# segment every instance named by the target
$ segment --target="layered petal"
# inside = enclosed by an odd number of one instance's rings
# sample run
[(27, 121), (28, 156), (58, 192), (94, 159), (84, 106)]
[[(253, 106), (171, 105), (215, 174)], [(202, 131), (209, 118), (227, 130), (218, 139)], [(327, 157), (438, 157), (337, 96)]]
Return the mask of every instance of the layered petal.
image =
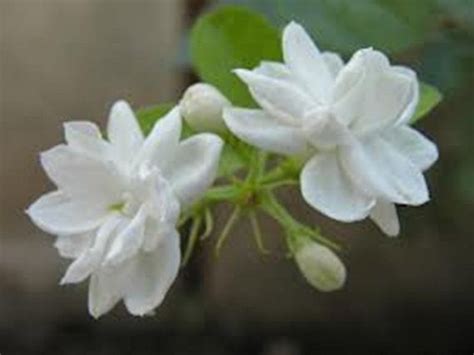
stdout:
[(128, 310), (132, 314), (141, 316), (149, 313), (160, 304), (177, 275), (180, 263), (180, 257), (179, 238), (168, 236), (151, 252), (141, 252), (134, 258), (130, 259), (115, 267), (104, 267), (92, 275), (89, 288), (89, 313), (97, 318), (110, 310), (122, 297)]
[(344, 62), (342, 58), (337, 53), (331, 52), (323, 52), (321, 55), (327, 67), (335, 80), (340, 71), (344, 66)]
[(180, 235), (176, 228), (176, 223), (159, 223), (153, 219), (148, 219), (145, 228), (145, 239), (142, 248), (144, 252), (151, 252), (155, 250), (166, 238), (171, 237), (180, 239)]
[(419, 168), (408, 158), (403, 155), (393, 146), (378, 136), (364, 141), (363, 143), (341, 148), (341, 160), (345, 169), (356, 186), (367, 194), (398, 204), (417, 205), (422, 204), (429, 200), (429, 195), (425, 180)]
[(161, 176), (157, 176), (149, 193), (149, 214), (155, 218), (160, 223), (167, 223), (172, 225), (176, 224), (179, 218), (180, 210), (180, 205), (178, 200), (172, 189), (171, 184)]
[(334, 219), (345, 222), (357, 221), (367, 217), (376, 200), (361, 192), (346, 175), (342, 168), (337, 155), (337, 151), (332, 151), (323, 153), (317, 154), (307, 162), (302, 171), (300, 179), (301, 183), (301, 190), (303, 197), (307, 203), (322, 213)]
[(400, 230), (400, 226), (396, 208), (394, 204), (384, 200), (377, 200), (376, 204), (370, 213), (370, 217), (385, 234), (392, 237), (398, 236)]
[(411, 116), (418, 100), (418, 84), (416, 76), (408, 75), (396, 68), (391, 67), (386, 57), (380, 52), (369, 49), (365, 49), (357, 52), (350, 61), (341, 71), (338, 76), (333, 94), (333, 109), (339, 119), (347, 124), (351, 124), (352, 130), (357, 134), (361, 136), (395, 125), (405, 120), (407, 116)]
[(74, 198), (83, 201), (87, 200), (92, 204), (103, 207), (115, 202), (120, 196), (124, 183), (118, 170), (114, 163), (93, 158), (83, 154), (65, 145), (58, 145), (40, 155), (42, 165), (48, 176), (57, 186), (62, 191)]
[(125, 163), (131, 162), (142, 146), (144, 139), (143, 134), (133, 111), (127, 102), (123, 101), (117, 101), (111, 108), (107, 129), (108, 138), (112, 145), (113, 145), (117, 161)]
[(98, 127), (94, 123), (85, 121), (72, 121), (64, 123), (65, 138), (68, 145), (70, 147), (76, 151), (100, 159), (110, 159), (110, 145), (106, 141), (102, 139), (101, 133)]
[(283, 63), (268, 61), (262, 61), (259, 66), (252, 70), (257, 74), (263, 75), (273, 79), (279, 80), (283, 80), (294, 84), (294, 78), (289, 70)]
[(94, 232), (89, 232), (87, 233), (76, 234), (70, 235), (61, 235), (56, 238), (54, 245), (57, 249), (61, 257), (74, 259), (80, 256), (91, 244), (95, 236)]
[(120, 300), (123, 296), (123, 290), (126, 279), (130, 276), (125, 265), (120, 267), (112, 268), (101, 268), (91, 275), (89, 284), (88, 301), (88, 306), (89, 312), (94, 318), (98, 318), (102, 315), (110, 311)]
[(311, 143), (316, 148), (320, 150), (328, 150), (333, 149), (339, 146), (351, 144), (355, 138), (349, 129), (338, 121), (330, 111), (323, 109), (317, 109), (309, 112), (304, 118), (302, 131), (307, 141)]
[(420, 91), (419, 84), (416, 72), (410, 68), (403, 66), (396, 65), (391, 67), (394, 71), (403, 76), (412, 83), (411, 90), (409, 94), (409, 102), (405, 109), (400, 116), (396, 124), (399, 125), (409, 124), (409, 123), (413, 116), (416, 111), (417, 106), (419, 102), (419, 93)]
[(130, 270), (130, 277), (127, 281), (124, 292), (124, 301), (127, 308), (130, 313), (136, 315), (144, 315), (152, 312), (155, 308), (161, 304), (167, 292), (174, 281), (178, 273), (181, 257), (180, 252), (179, 239), (174, 235), (166, 235), (156, 249), (149, 253), (143, 252), (136, 258), (131, 261)]
[(95, 205), (91, 205), (87, 202), (71, 199), (63, 193), (59, 191), (55, 191), (43, 195), (30, 206), (26, 212), (36, 225), (43, 230), (51, 234), (60, 235), (81, 234), (92, 230), (98, 227), (103, 222), (107, 215), (108, 211), (101, 206)]
[(295, 125), (301, 120), (305, 112), (315, 105), (314, 100), (295, 84), (287, 80), (274, 79), (274, 78), (251, 71), (243, 69), (236, 69), (234, 72), (238, 75), (240, 79), (248, 85), (250, 92), (254, 98), (264, 110), (282, 122)]
[(304, 154), (308, 149), (308, 145), (301, 129), (298, 127), (282, 124), (271, 117), (261, 110), (232, 108), (224, 110), (224, 119), (230, 131), (241, 139), (249, 144), (271, 152), (287, 155), (295, 155)]
[(424, 171), (431, 167), (438, 158), (438, 150), (435, 144), (425, 137), (425, 136), (409, 126), (400, 126), (388, 130), (382, 134), (382, 138), (389, 143), (403, 155), (412, 161), (420, 170)]
[(61, 281), (61, 284), (74, 283), (78, 283), (83, 281), (93, 272), (99, 267), (105, 255), (106, 249), (112, 237), (112, 235), (122, 220), (116, 215), (112, 215), (103, 223), (96, 233), (95, 238), (91, 246), (84, 251), (69, 267)]
[(134, 217), (118, 232), (116, 237), (111, 243), (104, 261), (104, 266), (116, 266), (126, 260), (136, 255), (142, 246), (145, 239), (145, 226), (147, 215), (147, 210), (145, 205), (142, 205)]
[(182, 128), (182, 122), (179, 111), (179, 107), (175, 107), (162, 118), (158, 120), (142, 146), (138, 155), (135, 160), (135, 165), (147, 164), (152, 166), (156, 166), (160, 167), (167, 164), (169, 160), (172, 160), (177, 150)]
[(180, 142), (174, 158), (163, 168), (163, 175), (170, 184), (171, 188), (178, 197), (180, 202), (184, 206), (188, 206), (201, 196), (205, 191), (213, 182), (216, 176), (221, 151), (223, 144), (222, 140), (214, 134), (202, 133)]
[(330, 93), (329, 88), (333, 85), (334, 78), (323, 57), (316, 46), (311, 39), (302, 26), (292, 21), (284, 30), (283, 35), (283, 54), (285, 63), (296, 78), (312, 95), (314, 99), (321, 103), (327, 103)]

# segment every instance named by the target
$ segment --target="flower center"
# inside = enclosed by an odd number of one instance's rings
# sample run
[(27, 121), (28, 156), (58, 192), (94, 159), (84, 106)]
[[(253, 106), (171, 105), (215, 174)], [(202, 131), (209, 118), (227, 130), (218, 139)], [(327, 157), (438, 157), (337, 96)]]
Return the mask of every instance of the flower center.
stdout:
[(157, 180), (160, 176), (159, 170), (155, 168), (150, 169), (145, 166), (141, 166), (137, 174), (129, 179), (127, 188), (122, 194), (119, 201), (110, 205), (108, 209), (111, 211), (118, 212), (124, 216), (129, 217), (135, 216), (142, 204), (146, 203), (150, 199), (152, 192), (158, 188), (157, 184)]
[(330, 108), (326, 106), (323, 106), (317, 109), (312, 110), (304, 116), (302, 128), (306, 138), (316, 149), (325, 151), (332, 150), (343, 144), (349, 144), (352, 139), (352, 135), (348, 129), (336, 119), (335, 115), (331, 112)]

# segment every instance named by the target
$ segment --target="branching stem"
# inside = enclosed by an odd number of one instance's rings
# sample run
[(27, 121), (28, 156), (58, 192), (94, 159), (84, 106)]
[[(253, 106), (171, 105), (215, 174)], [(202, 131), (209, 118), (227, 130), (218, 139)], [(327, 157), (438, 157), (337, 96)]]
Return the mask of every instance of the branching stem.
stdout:
[(215, 248), (215, 252), (216, 256), (219, 256), (222, 248), (225, 242), (233, 227), (240, 217), (241, 209), (238, 205), (237, 207), (235, 207), (225, 225), (217, 241)]
[(258, 250), (263, 254), (269, 254), (270, 252), (269, 250), (265, 248), (263, 241), (263, 238), (259, 222), (258, 217), (255, 211), (250, 211), (249, 216), (249, 217), (252, 227), (254, 237)]
[(194, 219), (189, 236), (187, 241), (186, 248), (184, 253), (182, 262), (181, 266), (183, 267), (187, 265), (191, 256), (197, 241), (198, 237), (199, 230), (201, 226), (202, 222), (202, 216), (198, 216), (194, 218)]

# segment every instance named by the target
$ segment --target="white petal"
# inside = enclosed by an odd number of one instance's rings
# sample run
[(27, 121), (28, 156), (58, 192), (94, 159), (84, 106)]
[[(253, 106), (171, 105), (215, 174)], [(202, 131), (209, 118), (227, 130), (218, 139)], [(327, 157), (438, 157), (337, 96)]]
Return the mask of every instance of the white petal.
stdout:
[(98, 318), (112, 309), (123, 296), (123, 291), (125, 280), (129, 275), (125, 272), (128, 270), (124, 267), (119, 268), (103, 268), (91, 275), (89, 286), (88, 305), (89, 312), (94, 318)]
[(151, 252), (155, 250), (165, 239), (172, 236), (179, 239), (180, 235), (176, 229), (176, 223), (160, 223), (150, 218), (147, 220), (145, 228), (145, 239), (142, 248), (143, 252)]
[(415, 205), (419, 205), (425, 203), (429, 198), (428, 191), (425, 180), (419, 168), (415, 166), (412, 162), (391, 145), (378, 136), (374, 138), (366, 139), (362, 144), (355, 144), (350, 147), (341, 147), (341, 158), (344, 166), (351, 179), (359, 188), (376, 197), (382, 198), (388, 201), (400, 204)]
[(369, 49), (358, 51), (341, 71), (337, 79), (333, 95), (333, 110), (341, 122), (350, 123), (354, 132), (361, 136), (387, 127), (393, 126), (406, 119), (406, 116), (411, 116), (418, 99), (418, 89), (416, 77), (407, 75), (396, 68), (390, 66), (387, 58), (382, 53)]
[(351, 144), (355, 138), (350, 130), (338, 121), (330, 111), (323, 109), (317, 109), (309, 112), (304, 118), (302, 131), (308, 142), (309, 142), (316, 148), (320, 150), (326, 150), (335, 148), (337, 146)]
[(262, 61), (258, 67), (253, 70), (256, 74), (267, 76), (271, 78), (279, 80), (283, 80), (294, 83), (294, 79), (291, 74), (289, 70), (283, 63), (267, 61)]
[(59, 189), (77, 199), (93, 201), (94, 204), (105, 205), (116, 202), (120, 197), (123, 187), (123, 182), (115, 166), (112, 162), (96, 159), (80, 153), (65, 145), (58, 145), (40, 155), (42, 165), (51, 180), (57, 185)]
[(323, 52), (321, 55), (327, 67), (332, 75), (333, 78), (337, 78), (336, 77), (340, 71), (344, 66), (344, 63), (342, 59), (339, 55), (339, 54), (332, 52)]
[(172, 158), (176, 151), (181, 134), (182, 122), (179, 112), (179, 107), (175, 107), (155, 124), (151, 132), (146, 139), (136, 159), (136, 165), (144, 163), (160, 166), (167, 163), (168, 160)]
[(149, 214), (153, 216), (158, 221), (161, 223), (168, 223), (174, 225), (176, 224), (179, 218), (180, 210), (180, 204), (175, 195), (169, 182), (161, 176), (158, 175), (148, 194), (148, 199), (150, 206)]
[(176, 234), (164, 236), (162, 243), (151, 252), (141, 252), (135, 257), (115, 267), (101, 269), (92, 275), (89, 288), (89, 312), (96, 318), (109, 311), (123, 296), (126, 307), (132, 315), (144, 315), (149, 313), (160, 304), (177, 275), (180, 263), (180, 241)]
[(391, 67), (393, 71), (405, 77), (411, 84), (411, 90), (409, 94), (409, 102), (405, 109), (400, 116), (396, 124), (399, 125), (408, 124), (412, 118), (416, 110), (419, 100), (419, 83), (416, 72), (410, 68), (403, 66), (397, 66), (399, 65)]
[(75, 141), (74, 133), (80, 132), (84, 135), (95, 138), (101, 139), (102, 135), (99, 128), (95, 123), (88, 121), (69, 121), (64, 123), (65, 133), (65, 138), (68, 143), (74, 145)]
[(303, 27), (293, 22), (285, 27), (283, 35), (283, 52), (285, 63), (297, 79), (310, 91), (314, 98), (323, 103), (327, 102), (334, 79), (324, 59), (316, 46), (303, 28)]
[(147, 215), (146, 210), (146, 206), (142, 205), (134, 217), (117, 235), (112, 242), (108, 251), (104, 262), (104, 266), (116, 266), (126, 260), (136, 255), (143, 243), (145, 238), (145, 223)]
[(35, 224), (43, 230), (49, 233), (59, 235), (65, 235), (82, 233), (87, 232), (97, 227), (102, 223), (108, 212), (105, 208), (80, 201), (72, 200), (61, 192), (57, 191), (43, 195), (30, 206), (26, 212)]
[(287, 155), (294, 155), (303, 154), (309, 149), (302, 131), (299, 127), (295, 127), (283, 124), (265, 114), (262, 110), (231, 108), (224, 110), (224, 119), (229, 129), (238, 137), (249, 144), (271, 152)]
[(74, 283), (79, 283), (86, 279), (92, 272), (99, 267), (112, 234), (120, 222), (120, 218), (116, 215), (115, 215), (108, 218), (98, 230), (93, 244), (80, 255), (69, 267), (61, 281), (61, 284)]
[(375, 202), (373, 199), (360, 192), (351, 182), (345, 174), (341, 167), (336, 150), (315, 155), (312, 159), (307, 162), (302, 171), (301, 176), (301, 191), (304, 199), (313, 207), (322, 213), (334, 219), (345, 222), (350, 222), (363, 219), (368, 215)]
[(399, 236), (398, 235), (400, 231), (400, 226), (396, 208), (394, 204), (383, 200), (377, 200), (376, 204), (370, 213), (370, 217), (384, 233), (391, 237)]
[(124, 302), (129, 312), (134, 315), (144, 315), (152, 311), (161, 304), (168, 290), (175, 279), (178, 273), (180, 262), (180, 248), (179, 244), (180, 240), (175, 235), (165, 236), (163, 241), (153, 252), (147, 253), (140, 253), (137, 257), (132, 260), (130, 267), (130, 277), (127, 283), (124, 294)]
[(61, 235), (56, 238), (54, 245), (58, 250), (61, 257), (74, 259), (80, 256), (90, 245), (95, 235), (92, 231), (88, 233), (84, 233), (71, 235)]
[(144, 137), (134, 113), (128, 103), (124, 101), (117, 101), (112, 107), (110, 112), (107, 130), (108, 138), (114, 148), (118, 160), (125, 162), (130, 162), (139, 151), (144, 141)]
[(176, 154), (163, 171), (164, 176), (170, 184), (172, 189), (179, 199), (183, 206), (188, 206), (204, 193), (207, 188), (212, 184), (215, 178), (218, 166), (221, 151), (223, 144), (222, 140), (216, 135), (208, 133), (202, 133), (193, 136), (181, 142), (178, 147)]
[(72, 121), (64, 123), (65, 137), (68, 146), (79, 152), (95, 157), (107, 159), (109, 152), (109, 143), (103, 140), (99, 129), (94, 123), (85, 121)]
[(403, 155), (411, 160), (420, 170), (425, 171), (438, 159), (438, 150), (435, 144), (428, 139), (423, 135), (414, 129), (408, 126), (399, 126), (401, 127), (396, 127), (383, 133), (382, 137), (396, 148)]
[(297, 124), (307, 110), (314, 106), (314, 103), (310, 96), (309, 96), (296, 85), (286, 80), (279, 80), (244, 69), (237, 69), (233, 71), (239, 76), (239, 78), (247, 84), (252, 95), (259, 105), (271, 115), (283, 122)]

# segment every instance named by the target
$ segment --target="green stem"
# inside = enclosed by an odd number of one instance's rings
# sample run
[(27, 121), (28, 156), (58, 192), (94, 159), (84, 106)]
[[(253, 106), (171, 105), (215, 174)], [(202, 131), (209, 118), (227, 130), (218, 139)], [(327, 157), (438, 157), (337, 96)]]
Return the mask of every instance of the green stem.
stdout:
[(240, 191), (239, 186), (229, 185), (222, 185), (216, 187), (210, 188), (206, 193), (203, 200), (203, 203), (207, 203), (224, 201), (230, 200), (235, 198), (239, 195)]
[(263, 237), (261, 231), (260, 225), (255, 211), (251, 211), (249, 214), (249, 218), (252, 226), (254, 238), (256, 243), (257, 247), (262, 254), (269, 254), (270, 252), (269, 250), (265, 248), (263, 241)]
[(239, 207), (235, 207), (224, 227), (217, 241), (215, 248), (215, 252), (216, 256), (219, 256), (222, 248), (230, 232), (240, 216), (241, 208)]
[(204, 212), (205, 224), (205, 230), (203, 234), (200, 239), (200, 240), (204, 240), (208, 238), (211, 234), (214, 226), (214, 222), (212, 214), (209, 208), (206, 208)]
[(201, 216), (197, 216), (194, 220), (191, 229), (190, 235), (189, 235), (187, 243), (182, 262), (181, 266), (183, 267), (187, 265), (191, 256), (197, 241), (198, 237), (199, 230), (201, 226), (202, 218)]
[(265, 171), (266, 164), (266, 160), (268, 155), (266, 152), (260, 151), (255, 150), (250, 161), (248, 172), (247, 176), (245, 180), (246, 184), (255, 185), (257, 182), (263, 175)]
[(263, 187), (266, 189), (272, 190), (279, 187), (284, 186), (292, 185), (296, 185), (300, 182), (298, 180), (292, 179), (288, 179), (284, 180), (276, 181), (275, 182), (263, 184)]
[[(316, 231), (302, 224), (293, 218), (286, 208), (280, 204), (271, 192), (267, 192), (264, 196), (262, 207), (267, 213), (282, 224), (289, 238), (295, 238), (298, 234), (302, 234), (310, 236), (315, 240), (325, 245), (338, 251), (342, 250), (339, 245), (322, 236)], [(290, 247), (294, 245), (293, 241), (288, 240)]]

